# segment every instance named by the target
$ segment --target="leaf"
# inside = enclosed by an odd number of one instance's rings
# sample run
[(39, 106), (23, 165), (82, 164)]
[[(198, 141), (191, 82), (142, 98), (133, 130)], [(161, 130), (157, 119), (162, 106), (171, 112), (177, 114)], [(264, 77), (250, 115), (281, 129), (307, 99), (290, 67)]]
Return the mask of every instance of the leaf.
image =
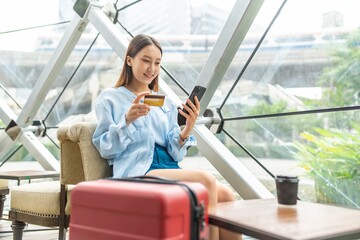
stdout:
[(315, 136), (307, 132), (304, 132), (300, 134), (302, 137), (311, 142), (317, 141), (316, 140)]

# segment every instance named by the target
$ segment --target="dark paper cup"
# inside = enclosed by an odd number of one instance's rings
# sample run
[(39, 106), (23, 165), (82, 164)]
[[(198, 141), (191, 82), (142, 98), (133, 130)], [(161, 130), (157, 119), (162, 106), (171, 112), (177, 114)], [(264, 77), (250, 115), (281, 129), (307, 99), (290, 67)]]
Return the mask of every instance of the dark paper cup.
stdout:
[(299, 180), (298, 177), (294, 176), (289, 176), (279, 175), (275, 177), (276, 184), (277, 198), (279, 204), (288, 205), (294, 205), (297, 203), (298, 185)]

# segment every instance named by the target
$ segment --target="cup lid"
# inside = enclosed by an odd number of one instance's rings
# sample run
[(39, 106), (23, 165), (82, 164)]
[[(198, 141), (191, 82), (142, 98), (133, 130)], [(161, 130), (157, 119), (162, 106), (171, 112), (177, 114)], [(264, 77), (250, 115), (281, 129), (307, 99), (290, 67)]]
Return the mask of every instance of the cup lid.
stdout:
[(297, 176), (285, 175), (276, 175), (276, 178), (289, 179), (298, 179), (298, 177)]
[(278, 182), (294, 182), (294, 183), (299, 181), (298, 177), (297, 176), (285, 175), (276, 175), (275, 180)]

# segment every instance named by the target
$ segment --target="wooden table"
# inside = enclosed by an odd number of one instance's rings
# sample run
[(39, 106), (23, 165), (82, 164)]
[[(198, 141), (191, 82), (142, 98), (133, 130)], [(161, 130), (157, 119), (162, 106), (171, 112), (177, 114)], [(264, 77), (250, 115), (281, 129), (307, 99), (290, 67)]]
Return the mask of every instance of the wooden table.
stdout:
[(255, 200), (242, 200), (233, 202), (219, 203), (214, 212), (209, 214), (209, 223), (215, 225), (250, 236), (261, 239), (297, 239), (301, 240), (314, 239), (351, 239), (360, 238), (360, 210), (339, 207), (315, 203), (298, 201), (297, 205), (291, 207), (279, 205), (276, 199), (257, 199)]
[(19, 185), (21, 180), (28, 180), (30, 183), (31, 179), (48, 178), (59, 178), (60, 176), (59, 172), (54, 171), (34, 170), (20, 170), (18, 171), (0, 171), (0, 179), (6, 179), (17, 180)]

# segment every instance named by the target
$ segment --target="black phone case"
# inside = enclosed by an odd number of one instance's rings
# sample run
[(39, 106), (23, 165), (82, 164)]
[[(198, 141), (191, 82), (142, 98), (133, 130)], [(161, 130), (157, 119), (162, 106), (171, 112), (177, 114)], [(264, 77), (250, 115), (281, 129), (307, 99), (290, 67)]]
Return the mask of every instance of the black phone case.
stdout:
[[(200, 101), (206, 90), (206, 88), (198, 85), (196, 85), (193, 89), (189, 97), (190, 101), (194, 103), (195, 102), (194, 98), (196, 95), (199, 101)], [(179, 113), (178, 114), (178, 125), (181, 126), (186, 124), (186, 118)], [(184, 109), (182, 110), (186, 113), (188, 112)], [(185, 105), (189, 106), (188, 104)]]

